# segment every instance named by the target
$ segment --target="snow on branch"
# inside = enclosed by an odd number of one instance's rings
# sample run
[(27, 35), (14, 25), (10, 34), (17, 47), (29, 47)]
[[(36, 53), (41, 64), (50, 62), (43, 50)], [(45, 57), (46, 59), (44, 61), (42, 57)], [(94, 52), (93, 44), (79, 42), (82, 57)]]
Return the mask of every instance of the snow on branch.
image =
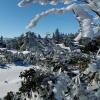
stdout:
[[(99, 14), (100, 16), (100, 1), (98, 0), (81, 0), (85, 2), (83, 3), (84, 2), (78, 3), (77, 2), (79, 1), (75, 0), (22, 0), (18, 5), (19, 7), (23, 7), (31, 3), (38, 3), (42, 5), (46, 4), (57, 5), (57, 3), (60, 3), (67, 4), (69, 5), (65, 5), (68, 7), (58, 9), (54, 8), (48, 10), (36, 15), (30, 22), (27, 27), (27, 28), (31, 28), (35, 26), (36, 26), (38, 21), (45, 16), (46, 16), (52, 13), (59, 14), (61, 14), (69, 12), (74, 12), (75, 16), (76, 16), (77, 20), (79, 23), (81, 31), (77, 37), (75, 39), (76, 41), (80, 40), (81, 37), (86, 37), (93, 38), (94, 34), (94, 29), (96, 28), (92, 28), (95, 26), (93, 26), (94, 24), (94, 20), (98, 15), (100, 18)], [(97, 16), (95, 16), (95, 17), (90, 14), (90, 10), (91, 11), (95, 12)], [(76, 3), (74, 2), (77, 1)]]

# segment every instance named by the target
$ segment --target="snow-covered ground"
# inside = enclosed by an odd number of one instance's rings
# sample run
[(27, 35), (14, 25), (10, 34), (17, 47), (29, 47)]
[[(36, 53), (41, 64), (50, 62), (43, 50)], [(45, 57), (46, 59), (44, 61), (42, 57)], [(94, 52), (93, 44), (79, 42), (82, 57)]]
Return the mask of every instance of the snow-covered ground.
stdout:
[(32, 66), (27, 67), (21, 66), (16, 66), (12, 64), (6, 66), (9, 66), (7, 67), (9, 68), (5, 69), (0, 68), (0, 98), (4, 97), (5, 96), (7, 92), (12, 91), (17, 92), (21, 84), (21, 80), (19, 76), (21, 71), (31, 68)]

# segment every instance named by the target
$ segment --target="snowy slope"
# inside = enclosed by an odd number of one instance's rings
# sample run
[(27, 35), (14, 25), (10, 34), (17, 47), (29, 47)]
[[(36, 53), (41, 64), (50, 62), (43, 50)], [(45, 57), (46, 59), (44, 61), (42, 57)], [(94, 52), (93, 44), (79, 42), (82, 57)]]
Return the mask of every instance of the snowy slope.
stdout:
[(14, 91), (14, 92), (18, 91), (18, 87), (19, 88), (21, 84), (20, 83), (21, 80), (19, 76), (20, 72), (26, 69), (28, 69), (33, 66), (26, 67), (22, 66), (8, 65), (6, 65), (10, 68), (5, 69), (1, 69), (0, 67), (0, 98), (1, 98), (6, 95), (6, 93), (10, 91)]

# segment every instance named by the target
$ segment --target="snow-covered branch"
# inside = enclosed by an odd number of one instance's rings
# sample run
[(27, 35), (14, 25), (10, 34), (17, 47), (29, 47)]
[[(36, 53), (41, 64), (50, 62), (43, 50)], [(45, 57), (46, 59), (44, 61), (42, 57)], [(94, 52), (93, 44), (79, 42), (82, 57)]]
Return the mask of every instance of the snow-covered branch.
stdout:
[[(41, 18), (48, 15), (52, 13), (60, 14), (69, 12), (73, 11), (77, 19), (77, 20), (79, 23), (81, 31), (77, 37), (75, 38), (76, 42), (78, 39), (79, 41), (81, 37), (86, 37), (93, 38), (94, 34), (94, 30), (93, 26), (94, 28), (93, 24), (94, 26), (94, 21), (93, 21), (96, 16), (95, 17), (90, 14), (90, 10), (91, 11), (95, 12), (98, 17), (100, 17), (100, 1), (98, 0), (83, 0), (78, 3), (77, 2), (79, 1), (75, 0), (60, 0), (62, 1), (56, 0), (22, 0), (18, 5), (19, 7), (23, 7), (31, 3), (38, 3), (42, 5), (46, 4), (57, 5), (59, 3), (67, 4), (69, 5), (65, 5), (68, 7), (58, 9), (54, 8), (48, 10), (36, 15), (30, 22), (28, 26), (27, 27), (27, 28), (31, 28), (34, 27)], [(77, 1), (76, 3), (74, 2)], [(82, 2), (83, 1), (85, 2)]]

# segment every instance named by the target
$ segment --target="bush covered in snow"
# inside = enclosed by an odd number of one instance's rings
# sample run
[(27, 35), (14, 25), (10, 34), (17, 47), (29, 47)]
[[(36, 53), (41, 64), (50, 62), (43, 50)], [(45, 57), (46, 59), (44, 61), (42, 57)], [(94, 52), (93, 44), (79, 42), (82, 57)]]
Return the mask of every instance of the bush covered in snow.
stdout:
[[(25, 36), (22, 35), (21, 37), (13, 39), (10, 41), (8, 41), (7, 48), (12, 49), (11, 51), (7, 49), (3, 51), (2, 49), (0, 52), (0, 62), (19, 64), (21, 63), (27, 65), (27, 64), (38, 65), (38, 68), (34, 67), (28, 70), (24, 70), (24, 71), (19, 73), (21, 74), (18, 76), (22, 79), (21, 82), (21, 87), (20, 87), (18, 92), (17, 93), (13, 92), (8, 92), (6, 96), (5, 96), (3, 100), (26, 100), (30, 99), (35, 100), (100, 100), (100, 54), (99, 56), (100, 50), (100, 24), (95, 22), (100, 20), (100, 0), (23, 0), (17, 5), (21, 7), (28, 5), (27, 4), (33, 3), (48, 4), (57, 5), (55, 4), (59, 3), (67, 4), (66, 7), (59, 9), (53, 8), (41, 13), (36, 15), (30, 22), (28, 26), (28, 28), (30, 28), (36, 25), (39, 20), (43, 17), (46, 16), (51, 13), (55, 13), (59, 14), (69, 12), (73, 12), (75, 15), (80, 25), (80, 32), (78, 36), (73, 41), (73, 36), (64, 38), (65, 34), (59, 34), (59, 32), (57, 29), (56, 31), (52, 38), (48, 37), (48, 34), (45, 38), (41, 38), (41, 36), (37, 37), (34, 33), (28, 32), (27, 32)], [(95, 15), (90, 14), (90, 10), (91, 11), (96, 14), (93, 14)], [(63, 45), (65, 44), (66, 46)]]

